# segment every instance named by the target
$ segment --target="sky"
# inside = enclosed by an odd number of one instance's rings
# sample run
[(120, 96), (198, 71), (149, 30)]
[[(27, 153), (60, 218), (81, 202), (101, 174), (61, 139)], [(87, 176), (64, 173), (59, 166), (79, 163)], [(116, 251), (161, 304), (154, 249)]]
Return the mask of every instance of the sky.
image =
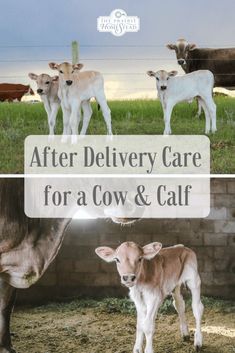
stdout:
[[(235, 46), (235, 23), (234, 19), (235, 7), (235, 0), (180, 0), (176, 1), (168, 0), (161, 1), (155, 0), (101, 0), (97, 1), (79, 0), (1, 0), (0, 25), (0, 82), (30, 83), (28, 72), (42, 73), (43, 72), (52, 73), (48, 66), (48, 62), (53, 61), (59, 62), (71, 60), (71, 40), (77, 40), (80, 46), (79, 59), (84, 65), (84, 70), (97, 70), (104, 74), (106, 95), (109, 99), (156, 98), (155, 82), (146, 75), (146, 71), (162, 69), (171, 70), (175, 69), (181, 72), (180, 68), (177, 64), (174, 53), (169, 51), (164, 45), (171, 43), (182, 37), (199, 46), (216, 47)], [(118, 8), (123, 9), (131, 16), (138, 16), (140, 20), (140, 31), (136, 33), (127, 33), (121, 37), (116, 37), (109, 33), (101, 33), (97, 31), (97, 17), (109, 15), (111, 11)], [(33, 89), (36, 86), (31, 81)]]

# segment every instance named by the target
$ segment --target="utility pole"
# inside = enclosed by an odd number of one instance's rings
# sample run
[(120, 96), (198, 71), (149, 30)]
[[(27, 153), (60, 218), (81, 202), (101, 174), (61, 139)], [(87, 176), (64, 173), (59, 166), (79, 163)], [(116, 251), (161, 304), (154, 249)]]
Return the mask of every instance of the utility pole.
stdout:
[(79, 48), (78, 43), (77, 41), (73, 41), (72, 44), (72, 64), (76, 64), (79, 63)]

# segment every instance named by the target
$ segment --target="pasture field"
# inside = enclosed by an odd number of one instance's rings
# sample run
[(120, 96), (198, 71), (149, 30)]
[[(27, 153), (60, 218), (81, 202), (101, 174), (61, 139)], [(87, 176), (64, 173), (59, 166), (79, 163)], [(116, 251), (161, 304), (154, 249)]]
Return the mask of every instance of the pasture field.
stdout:
[[(42, 104), (16, 103), (0, 103), (0, 173), (23, 173), (23, 164), (24, 140), (26, 136), (37, 134), (48, 134), (47, 118)], [(131, 100), (129, 101), (110, 101), (109, 103), (112, 113), (113, 134), (162, 134), (164, 129), (163, 117), (161, 106), (159, 100)], [(217, 125), (218, 129), (217, 133), (213, 135), (209, 135), (211, 142), (211, 173), (218, 174), (228, 174), (235, 173), (235, 99), (227, 97), (220, 96), (215, 98), (217, 106)], [(200, 120), (195, 116), (197, 110), (196, 103), (183, 103), (176, 106), (173, 112), (172, 121), (171, 125), (173, 134), (204, 134), (205, 126), (205, 119), (203, 115)], [(90, 134), (106, 134), (106, 127), (101, 113), (97, 109), (97, 105), (93, 102), (93, 113), (88, 132)], [(62, 117), (60, 112), (57, 120), (56, 133), (61, 135), (62, 129)]]
[[(83, 300), (77, 300), (66, 303), (55, 303), (37, 307), (31, 307), (16, 309), (13, 316), (13, 344), (18, 352), (45, 353), (126, 353), (132, 352), (134, 342), (136, 318), (133, 303), (126, 299), (104, 299), (103, 301)], [(202, 329), (204, 337), (204, 346), (202, 352), (207, 353), (234, 353), (235, 347), (235, 302), (224, 301), (207, 298), (202, 298), (205, 306), (205, 311), (202, 323)], [(174, 310), (171, 300), (167, 300), (161, 308), (157, 321), (157, 331), (154, 337), (154, 348), (157, 353), (195, 353), (193, 346), (193, 332), (195, 325), (189, 301), (187, 303), (187, 317), (191, 334), (189, 342), (183, 342), (180, 335), (178, 317)]]

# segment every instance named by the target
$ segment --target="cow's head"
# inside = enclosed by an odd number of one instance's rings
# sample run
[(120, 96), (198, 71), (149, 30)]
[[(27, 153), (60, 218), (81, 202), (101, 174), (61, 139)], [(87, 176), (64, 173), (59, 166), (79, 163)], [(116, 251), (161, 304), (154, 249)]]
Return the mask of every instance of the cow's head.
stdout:
[(58, 64), (52, 62), (48, 64), (50, 65), (49, 66), (52, 70), (56, 70), (58, 71), (60, 80), (65, 84), (65, 85), (70, 86), (73, 84), (75, 76), (74, 75), (80, 70), (83, 68), (83, 64), (75, 64), (73, 65), (67, 62), (66, 62), (59, 64)]
[(121, 278), (121, 283), (127, 287), (131, 287), (135, 286), (140, 276), (144, 261), (153, 259), (158, 253), (162, 249), (162, 244), (157, 242), (152, 243), (142, 247), (137, 244), (133, 242), (124, 242), (115, 250), (109, 247), (98, 247), (95, 251), (99, 257), (107, 262), (116, 262), (117, 269), (119, 274)]
[(50, 90), (52, 83), (58, 81), (58, 76), (55, 76), (51, 77), (50, 75), (46, 74), (42, 74), (38, 75), (33, 73), (29, 73), (28, 75), (32, 80), (36, 81), (37, 87), (37, 93), (40, 95), (47, 95)]
[(178, 72), (176, 71), (172, 71), (168, 72), (164, 70), (161, 70), (156, 72), (152, 71), (147, 71), (147, 74), (151, 77), (155, 77), (156, 81), (156, 84), (158, 91), (163, 91), (167, 90), (168, 85), (170, 78), (171, 78), (177, 75)]
[(167, 48), (175, 51), (178, 63), (180, 65), (183, 67), (186, 63), (186, 61), (188, 57), (189, 52), (195, 49), (196, 48), (196, 44), (190, 44), (184, 39), (180, 39), (174, 44), (167, 44)]

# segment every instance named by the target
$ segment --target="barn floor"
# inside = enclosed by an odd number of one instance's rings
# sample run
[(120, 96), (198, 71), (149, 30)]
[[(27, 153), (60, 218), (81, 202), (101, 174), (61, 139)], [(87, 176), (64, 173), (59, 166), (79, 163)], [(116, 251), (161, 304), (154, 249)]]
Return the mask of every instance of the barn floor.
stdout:
[[(131, 353), (135, 334), (135, 318), (132, 305), (126, 300), (111, 299), (103, 302), (87, 301), (75, 301), (64, 304), (54, 304), (33, 308), (26, 308), (16, 309), (13, 318), (13, 343), (18, 353), (97, 353)], [(222, 302), (204, 298), (204, 303), (206, 307), (203, 321), (204, 343), (203, 353), (235, 353), (235, 302)], [(167, 303), (158, 318), (158, 328), (155, 338), (155, 353), (194, 353), (192, 337), (190, 342), (182, 342), (180, 337), (177, 317)], [(194, 327), (194, 322), (189, 306), (187, 312), (188, 320), (191, 331)]]

